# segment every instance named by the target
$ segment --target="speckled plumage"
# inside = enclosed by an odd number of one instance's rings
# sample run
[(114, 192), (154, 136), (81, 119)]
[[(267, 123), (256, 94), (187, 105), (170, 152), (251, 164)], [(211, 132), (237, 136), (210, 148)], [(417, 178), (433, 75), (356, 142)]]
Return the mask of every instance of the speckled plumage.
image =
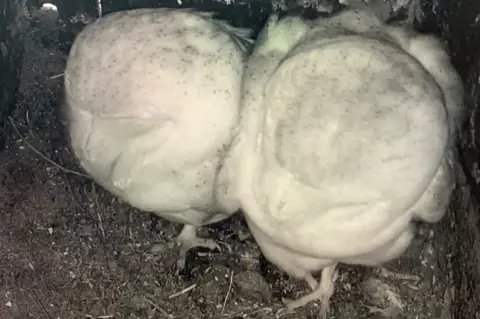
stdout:
[[(238, 135), (226, 164), (238, 170), (238, 193), (249, 227), (266, 258), (291, 275), (306, 280), (312, 289), (312, 293), (287, 305), (291, 309), (318, 298), (322, 304), (321, 315), (325, 317), (336, 276), (336, 264), (341, 263), (375, 266), (396, 258), (406, 250), (414, 235), (413, 219), (435, 222), (443, 218), (454, 184), (455, 154), (453, 142), (464, 111), (462, 101), (463, 91), (460, 79), (450, 64), (447, 53), (439, 41), (430, 36), (423, 36), (403, 27), (387, 26), (372, 13), (359, 10), (347, 10), (330, 18), (308, 22), (294, 16), (279, 20), (275, 14), (270, 18), (257, 41), (244, 76), (242, 103), (243, 112)], [(323, 269), (319, 285), (312, 276), (312, 272)]]
[[(83, 168), (100, 184), (112, 193), (139, 209), (154, 213), (169, 220), (186, 224), (178, 240), (185, 245), (181, 255), (189, 248), (199, 245), (214, 248), (213, 242), (195, 238), (195, 227), (227, 218), (239, 208), (239, 204), (230, 193), (230, 181), (219, 175), (221, 164), (232, 138), (232, 131), (238, 122), (241, 77), (249, 43), (249, 30), (234, 28), (226, 23), (212, 18), (214, 14), (187, 9), (139, 9), (109, 14), (88, 25), (77, 37), (71, 49), (65, 73), (66, 101), (71, 145)], [(178, 266), (183, 267), (183, 259)]]

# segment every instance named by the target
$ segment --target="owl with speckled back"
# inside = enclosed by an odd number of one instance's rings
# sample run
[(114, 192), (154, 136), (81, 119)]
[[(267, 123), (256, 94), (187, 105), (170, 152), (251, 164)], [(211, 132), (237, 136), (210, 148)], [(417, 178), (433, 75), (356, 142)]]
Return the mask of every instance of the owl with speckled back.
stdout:
[[(444, 216), (455, 184), (456, 153), (454, 143), (465, 114), (462, 82), (451, 64), (445, 46), (433, 36), (418, 34), (407, 26), (387, 25), (373, 10), (365, 9), (347, 9), (330, 17), (306, 21), (299, 17), (280, 18), (274, 13), (264, 27), (247, 62), (242, 91), (242, 116), (239, 126), (239, 133), (225, 162), (232, 172), (238, 172), (237, 184), (239, 200), (250, 230), (266, 258), (290, 275), (306, 281), (313, 292), (287, 304), (287, 309), (292, 310), (315, 300), (321, 301), (320, 318), (326, 318), (339, 263), (378, 266), (402, 255), (415, 235), (414, 220), (435, 223)], [(319, 283), (312, 274), (320, 269), (322, 273)]]
[(213, 14), (189, 9), (164, 9), (141, 9), (112, 13), (89, 24), (76, 38), (70, 52), (65, 73), (66, 108), (71, 146), (82, 167), (104, 188), (138, 209), (153, 213), (174, 222), (183, 223), (184, 227), (177, 240), (181, 247), (178, 263), (179, 269), (184, 267), (186, 253), (191, 247), (200, 246), (212, 249), (219, 247), (214, 241), (196, 237), (196, 227), (226, 219), (239, 208), (239, 204), (231, 193), (231, 181), (225, 179), (225, 174), (219, 175), (223, 160), (230, 146), (234, 129), (239, 121), (240, 89), (245, 58), (252, 43), (249, 30), (236, 28), (223, 21), (213, 18)]

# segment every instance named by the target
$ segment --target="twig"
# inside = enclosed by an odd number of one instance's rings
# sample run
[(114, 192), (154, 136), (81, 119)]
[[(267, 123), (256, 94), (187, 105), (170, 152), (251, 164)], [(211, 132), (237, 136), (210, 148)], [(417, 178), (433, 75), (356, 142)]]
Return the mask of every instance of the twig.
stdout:
[(54, 79), (64, 76), (64, 73), (60, 73), (62, 74), (58, 74), (53, 76), (48, 77), (47, 79)]
[(103, 238), (105, 239), (105, 232), (103, 226), (103, 224), (101, 216), (98, 212), (98, 210), (96, 210), (96, 212), (99, 222), (99, 227)]
[(165, 317), (169, 318), (173, 317), (170, 315), (163, 309), (158, 305), (148, 298), (144, 296), (145, 300), (151, 305), (158, 311), (164, 315)]
[(196, 287), (196, 284), (194, 284), (190, 286), (186, 288), (185, 288), (182, 290), (169, 296), (168, 299), (171, 299), (177, 297), (186, 293), (192, 290)]
[(133, 222), (133, 216), (131, 210), (128, 210), (127, 215), (128, 221), (127, 226), (130, 240), (133, 242), (134, 242), (133, 232), (132, 231), (131, 226)]
[(74, 194), (68, 178), (65, 179), (65, 180), (67, 188), (72, 198), (75, 205), (73, 206), (78, 206), (82, 211), (83, 209), (83, 208), (80, 204), (76, 198)]
[(231, 292), (232, 287), (233, 283), (234, 271), (232, 270), (230, 274), (230, 280), (228, 290), (223, 303), (221, 311), (221, 313), (219, 314), (223, 315), (223, 313), (224, 313), (227, 301)]
[(36, 301), (40, 306), (44, 312), (46, 316), (48, 319), (52, 319), (52, 318), (49, 313), (45, 307), (39, 299), (35, 291), (33, 290), (31, 290), (32, 294), (33, 294), (34, 298)]
[(105, 233), (101, 216), (98, 211), (100, 206), (98, 202), (98, 196), (97, 198), (95, 183), (92, 182), (92, 190), (93, 194), (92, 194), (95, 201), (95, 210), (98, 220), (98, 226), (101, 232), (101, 234), (104, 240), (105, 240)]
[(102, 10), (103, 12), (102, 7), (102, 0), (96, 0), (97, 12), (97, 14), (99, 18), (102, 17), (103, 13)]
[(421, 280), (421, 279), (419, 276), (407, 274), (396, 273), (389, 270), (383, 267), (380, 267), (379, 270), (381, 276), (388, 278), (392, 278), (417, 282)]
[[(264, 307), (248, 311), (244, 311), (250, 309), (250, 307), (249, 307), (235, 313), (225, 314), (224, 313), (223, 318), (237, 318), (241, 317), (243, 318), (254, 315), (255, 314), (261, 312), (270, 313), (274, 310), (270, 307)], [(282, 316), (278, 316), (274, 318), (278, 318)]]
[(49, 163), (53, 165), (65, 173), (73, 174), (79, 176), (84, 177), (90, 179), (88, 175), (72, 170), (66, 168), (55, 162), (43, 154), (27, 141), (26, 140), (22, 135), (15, 124), (12, 118), (9, 116), (8, 118), (16, 134), (20, 137), (21, 141), (25, 144), (34, 152), (43, 159)]

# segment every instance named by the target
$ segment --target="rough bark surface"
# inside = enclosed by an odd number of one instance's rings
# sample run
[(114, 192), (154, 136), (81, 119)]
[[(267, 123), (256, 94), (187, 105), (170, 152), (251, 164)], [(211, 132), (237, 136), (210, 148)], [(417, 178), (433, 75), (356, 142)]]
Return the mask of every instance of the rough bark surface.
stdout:
[(11, 110), (14, 104), (14, 99), (19, 83), (20, 64), (22, 59), (22, 52), (23, 47), (20, 40), (21, 32), (21, 20), (19, 17), (22, 8), (20, 1), (10, 0), (0, 1), (0, 92), (0, 150), (4, 148), (5, 141), (3, 131), (4, 120)]
[(461, 156), (461, 163), (465, 176), (459, 176), (460, 183), (451, 206), (451, 213), (441, 226), (446, 238), (442, 240), (444, 245), (438, 247), (447, 253), (439, 255), (444, 257), (445, 274), (450, 276), (451, 283), (454, 288), (452, 296), (452, 309), (454, 318), (480, 318), (480, 216), (479, 212), (480, 182), (479, 152), (480, 146), (480, 114), (479, 110), (480, 102), (480, 38), (480, 3), (476, 0), (443, 0), (438, 1), (425, 1), (424, 11), (430, 15), (426, 23), (435, 26), (446, 40), (449, 46), (454, 64), (465, 82), (466, 101), (469, 111), (468, 118), (460, 144)]

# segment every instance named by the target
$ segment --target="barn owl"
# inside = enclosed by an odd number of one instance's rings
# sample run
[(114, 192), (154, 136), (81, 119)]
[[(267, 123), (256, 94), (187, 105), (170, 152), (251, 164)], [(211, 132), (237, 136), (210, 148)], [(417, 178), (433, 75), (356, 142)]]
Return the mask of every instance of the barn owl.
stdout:
[[(313, 292), (287, 304), (287, 309), (292, 310), (314, 300), (321, 301), (320, 316), (326, 318), (339, 263), (378, 266), (399, 256), (405, 251), (414, 236), (414, 219), (431, 223), (439, 221), (445, 214), (451, 193), (455, 185), (455, 155), (454, 140), (464, 113), (462, 84), (441, 42), (433, 36), (421, 35), (406, 27), (388, 25), (368, 10), (348, 9), (328, 18), (309, 21), (290, 16), (280, 19), (275, 13), (270, 17), (256, 41), (252, 54), (247, 61), (242, 86), (242, 113), (237, 134), (225, 163), (230, 172), (237, 172), (236, 191), (250, 230), (266, 258), (290, 275), (306, 281)], [(311, 274), (320, 270), (322, 275), (319, 283)]]
[(171, 221), (185, 224), (177, 240), (181, 247), (178, 262), (179, 269), (184, 268), (186, 252), (191, 248), (198, 246), (214, 249), (219, 247), (213, 240), (200, 238), (196, 235), (196, 227), (225, 219), (239, 209), (237, 197), (232, 196), (230, 182), (220, 168), (232, 139), (233, 130), (239, 120), (240, 87), (244, 63), (251, 43), (249, 30), (236, 28), (214, 18), (212, 14), (189, 9), (165, 9), (141, 9), (112, 13), (88, 25), (76, 38), (69, 54), (65, 74), (66, 109), (71, 146), (82, 167), (104, 188), (138, 209), (153, 213)]

